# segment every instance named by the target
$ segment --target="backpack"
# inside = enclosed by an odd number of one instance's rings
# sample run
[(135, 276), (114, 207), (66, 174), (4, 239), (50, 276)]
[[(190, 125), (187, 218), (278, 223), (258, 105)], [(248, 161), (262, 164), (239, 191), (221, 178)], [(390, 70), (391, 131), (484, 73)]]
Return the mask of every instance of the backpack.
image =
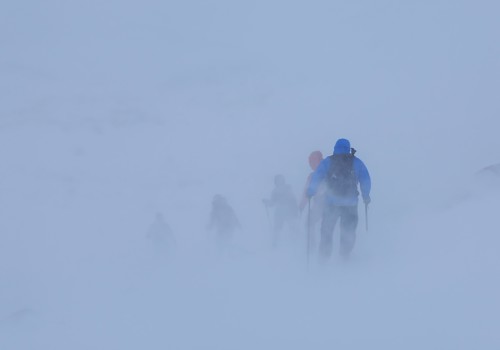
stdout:
[(358, 180), (353, 167), (354, 157), (355, 150), (353, 148), (350, 154), (335, 154), (330, 156), (330, 168), (327, 174), (327, 181), (328, 187), (332, 195), (343, 197), (350, 197), (359, 195), (357, 187)]

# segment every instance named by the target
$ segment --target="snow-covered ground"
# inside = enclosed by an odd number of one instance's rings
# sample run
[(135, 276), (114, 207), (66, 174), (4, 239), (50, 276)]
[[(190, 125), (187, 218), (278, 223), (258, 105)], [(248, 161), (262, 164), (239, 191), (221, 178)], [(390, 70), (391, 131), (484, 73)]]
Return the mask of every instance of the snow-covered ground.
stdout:
[[(176, 2), (90, 1), (79, 3), (52, 1), (5, 2), (0, 4), (0, 262), (0, 349), (359, 349), (500, 349), (500, 281), (499, 227), (500, 177), (476, 171), (500, 161), (499, 119), (500, 57), (498, 4), (490, 2), (423, 1), (413, 5), (390, 1), (329, 2), (257, 1), (240, 4), (225, 0)], [(369, 232), (364, 230), (364, 214), (361, 208), (357, 247), (349, 264), (335, 257), (327, 265), (319, 265), (314, 257), (307, 269), (303, 239), (294, 236), (279, 250), (270, 249), (268, 220), (261, 200), (272, 190), (274, 174), (283, 173), (298, 196), (309, 172), (306, 156), (317, 148), (328, 154), (338, 137), (348, 137), (371, 172), (373, 185)], [(206, 227), (212, 196), (219, 193), (227, 197), (243, 225), (230, 251), (219, 254)], [(177, 240), (175, 255), (162, 256), (145, 236), (157, 212), (163, 213)]]

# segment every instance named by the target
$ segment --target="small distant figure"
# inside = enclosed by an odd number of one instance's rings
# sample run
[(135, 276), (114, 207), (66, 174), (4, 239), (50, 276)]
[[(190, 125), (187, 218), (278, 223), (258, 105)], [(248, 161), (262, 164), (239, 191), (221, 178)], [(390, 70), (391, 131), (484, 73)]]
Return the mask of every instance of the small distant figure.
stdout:
[(156, 252), (160, 254), (170, 253), (174, 250), (176, 245), (176, 241), (172, 231), (170, 227), (167, 222), (166, 222), (162, 213), (158, 212), (155, 216), (155, 218), (153, 222), (147, 231), (146, 238), (151, 241)]
[(323, 211), (325, 207), (326, 195), (326, 185), (322, 183), (313, 197), (309, 198), (307, 195), (307, 190), (310, 184), (312, 176), (323, 159), (322, 151), (313, 151), (308, 158), (310, 167), (312, 171), (307, 178), (305, 187), (299, 207), (301, 214), (310, 203), (310, 208), (307, 208), (306, 226), (309, 242), (309, 250), (314, 251), (318, 241), (317, 237), (319, 233), (317, 229), (317, 225), (321, 220)]
[(286, 225), (290, 232), (296, 232), (296, 227), (298, 215), (298, 207), (297, 202), (290, 185), (287, 184), (284, 176), (280, 174), (275, 176), (274, 181), (275, 186), (271, 194), (271, 199), (263, 199), (263, 203), (266, 205), (266, 211), (268, 207), (274, 208), (274, 221), (272, 229), (273, 231), (273, 247), (276, 247), (278, 244), (280, 233)]
[(240, 223), (233, 209), (222, 195), (217, 194), (213, 197), (209, 223), (207, 229), (215, 231), (218, 244), (220, 249), (223, 246), (228, 244), (232, 239), (236, 230), (241, 228)]

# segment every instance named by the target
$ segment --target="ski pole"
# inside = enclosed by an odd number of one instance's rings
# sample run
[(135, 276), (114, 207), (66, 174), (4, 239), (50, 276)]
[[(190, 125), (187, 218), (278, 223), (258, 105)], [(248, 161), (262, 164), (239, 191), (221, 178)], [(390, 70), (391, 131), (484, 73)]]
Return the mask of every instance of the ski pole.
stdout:
[(366, 227), (366, 231), (368, 231), (368, 205), (369, 204), (365, 203), (365, 217)]
[(307, 227), (307, 267), (309, 267), (310, 255), (310, 250), (311, 230), (311, 200), (312, 199), (308, 198), (308, 208)]

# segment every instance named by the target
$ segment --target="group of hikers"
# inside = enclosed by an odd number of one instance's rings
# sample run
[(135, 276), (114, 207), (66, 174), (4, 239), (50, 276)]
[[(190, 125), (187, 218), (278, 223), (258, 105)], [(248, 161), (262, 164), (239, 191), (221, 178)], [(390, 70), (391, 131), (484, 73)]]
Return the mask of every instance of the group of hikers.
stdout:
[[(278, 246), (285, 231), (291, 234), (305, 231), (307, 235), (307, 251), (317, 248), (320, 259), (327, 260), (332, 254), (334, 228), (340, 220), (340, 249), (339, 253), (342, 258), (347, 259), (354, 248), (356, 237), (356, 230), (358, 223), (358, 198), (360, 193), (366, 208), (370, 202), (371, 179), (366, 166), (355, 154), (355, 150), (347, 139), (339, 139), (335, 144), (332, 155), (324, 158), (320, 151), (314, 151), (309, 156), (309, 164), (312, 171), (309, 175), (301, 198), (298, 203), (289, 184), (287, 184), (284, 175), (275, 175), (273, 189), (270, 198), (263, 199), (272, 232), (272, 247)], [(216, 194), (213, 198), (209, 222), (207, 229), (215, 231), (219, 244), (225, 244), (231, 240), (236, 230), (241, 227), (234, 210), (225, 198)], [(307, 208), (306, 229), (301, 231), (298, 224), (300, 215)], [(316, 240), (318, 223), (320, 224), (319, 245)], [(273, 221), (269, 213), (270, 208), (273, 212)], [(163, 221), (161, 217), (157, 220)]]

